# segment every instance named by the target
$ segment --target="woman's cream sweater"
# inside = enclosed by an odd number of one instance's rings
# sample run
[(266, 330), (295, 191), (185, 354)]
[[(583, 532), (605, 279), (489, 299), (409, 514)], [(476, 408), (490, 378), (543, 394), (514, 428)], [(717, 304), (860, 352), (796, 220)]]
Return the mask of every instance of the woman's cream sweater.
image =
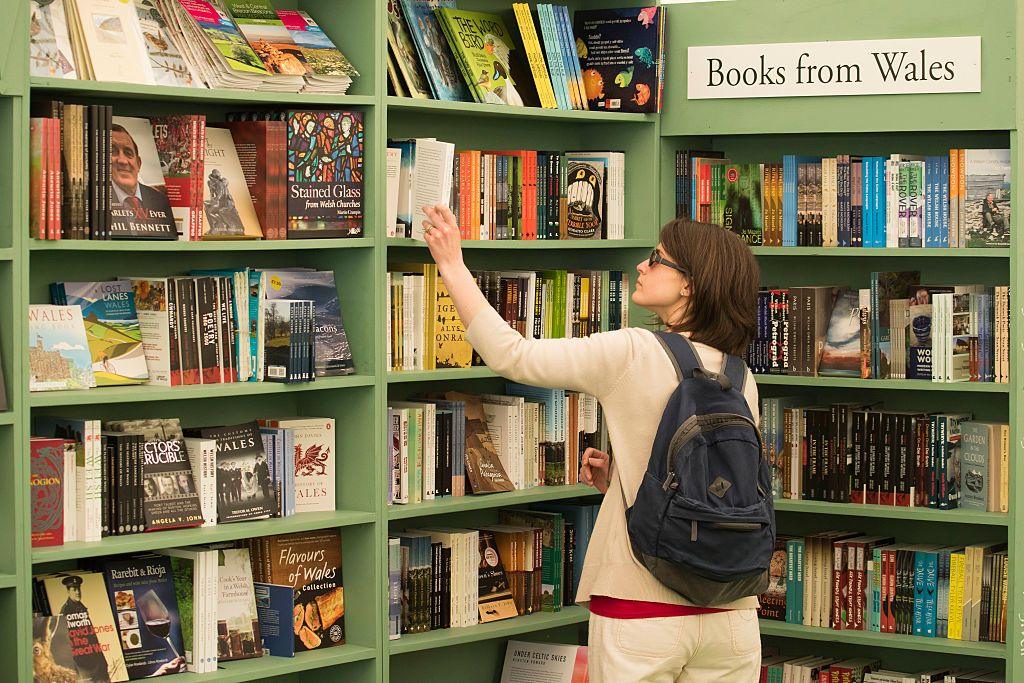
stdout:
[[(526, 340), (506, 323), (489, 305), (479, 312), (467, 330), (467, 338), (489, 367), (510, 380), (527, 384), (584, 392), (600, 399), (614, 452), (611, 482), (591, 537), (575, 601), (588, 602), (591, 595), (685, 605), (690, 603), (657, 581), (632, 555), (627, 535), (622, 496), (617, 489), (621, 485), (631, 506), (646, 468), (663, 410), (678, 382), (672, 361), (653, 333), (636, 327), (594, 335), (581, 339), (555, 340)], [(699, 342), (695, 346), (705, 367), (714, 373), (721, 370), (724, 354)], [(745, 383), (744, 394), (756, 422), (758, 418), (757, 388), (751, 374)], [(758, 598), (751, 596), (717, 607), (736, 608), (757, 608)]]

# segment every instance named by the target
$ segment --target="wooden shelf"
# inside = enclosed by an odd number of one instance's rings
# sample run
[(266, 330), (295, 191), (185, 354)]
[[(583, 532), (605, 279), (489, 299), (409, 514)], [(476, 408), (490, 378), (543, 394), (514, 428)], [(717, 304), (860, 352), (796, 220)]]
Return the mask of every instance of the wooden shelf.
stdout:
[(899, 507), (868, 504), (849, 504), (810, 500), (776, 499), (774, 503), (776, 512), (787, 512), (807, 514), (892, 519), (903, 519), (921, 522), (952, 524), (967, 524), (1005, 527), (1009, 525), (1009, 516), (1005, 513), (995, 513), (964, 509), (944, 510), (916, 507)]
[(373, 375), (356, 375), (322, 378), (312, 382), (290, 383), (262, 382), (247, 382), (169, 387), (145, 385), (118, 387), (105, 387), (83, 390), (36, 392), (29, 394), (30, 405), (34, 407), (83, 405), (227, 397), (272, 394), (371, 386), (376, 382)]
[(34, 252), (65, 252), (69, 251), (132, 252), (148, 253), (157, 252), (237, 252), (338, 249), (351, 248), (371, 248), (374, 244), (373, 238), (336, 239), (262, 240), (232, 240), (191, 242), (187, 241), (135, 241), (113, 240), (30, 240), (30, 250)]
[(180, 679), (200, 683), (211, 681), (219, 683), (240, 683), (283, 676), (297, 672), (334, 666), (354, 662), (372, 660), (376, 658), (376, 649), (364, 646), (346, 644), (315, 651), (298, 653), (293, 658), (266, 656), (260, 658), (221, 663), (216, 672), (205, 674), (195, 674), (191, 673), (179, 674)]
[(388, 507), (388, 520), (395, 520), (494, 508), (540, 502), (562, 500), (584, 496), (601, 495), (595, 488), (582, 484), (562, 486), (542, 486), (505, 493), (470, 495), (458, 497), (446, 497), (415, 504), (403, 505), (393, 505)]
[(466, 368), (445, 368), (433, 370), (405, 371), (392, 371), (387, 373), (387, 380), (388, 384), (397, 383), (405, 383), (449, 380), (461, 380), (497, 377), (496, 373), (486, 366), (474, 366)]
[(76, 542), (57, 546), (32, 549), (32, 559), (34, 564), (65, 560), (149, 551), (158, 549), (237, 540), (259, 536), (326, 529), (373, 523), (377, 517), (372, 513), (358, 511), (339, 510), (328, 512), (308, 512), (285, 517), (224, 524), (214, 526), (107, 537), (97, 542)]
[(758, 257), (805, 257), (816, 256), (854, 258), (918, 258), (925, 257), (948, 258), (985, 258), (1010, 259), (1011, 250), (1007, 248), (873, 248), (839, 247), (832, 248), (816, 247), (787, 247), (759, 246), (750, 249)]
[(839, 631), (826, 628), (806, 626), (771, 620), (760, 619), (759, 622), (762, 635), (831, 642), (840, 642), (875, 648), (886, 648), (961, 655), (994, 659), (1006, 659), (1008, 646), (998, 643), (961, 641), (943, 638), (934, 638), (862, 631), (845, 630)]
[(388, 110), (436, 115), (440, 114), (466, 116), (515, 118), (542, 121), (569, 122), (633, 123), (652, 123), (657, 120), (654, 115), (618, 112), (547, 109), (536, 107), (521, 107), (469, 102), (461, 102), (388, 96), (385, 101)]
[(264, 107), (311, 106), (364, 107), (373, 106), (377, 100), (374, 96), (341, 95), (326, 93), (298, 93), (176, 87), (112, 82), (33, 77), (29, 80), (32, 92), (47, 92), (59, 97), (70, 95), (100, 98), (107, 101), (112, 99), (154, 101), (170, 101), (197, 104), (222, 104)]
[[(545, 251), (552, 250), (651, 249), (655, 243), (648, 240), (639, 239), (605, 240), (465, 240), (460, 243), (464, 249), (477, 250), (540, 250)], [(408, 238), (387, 238), (387, 247), (392, 248), (400, 247), (407, 248), (427, 248), (424, 242)]]
[(401, 654), (517, 635), (586, 622), (589, 617), (589, 611), (583, 606), (564, 607), (558, 612), (544, 612), (521, 616), (496, 622), (468, 627), (443, 629), (415, 634), (407, 634), (396, 640), (388, 641), (391, 655)]
[(967, 393), (984, 393), (1009, 394), (1011, 385), (991, 382), (962, 382), (956, 383), (934, 382), (926, 380), (898, 380), (864, 379), (848, 377), (815, 377), (788, 375), (754, 374), (757, 385), (802, 386), (821, 388), (846, 388), (888, 390), (929, 391)]

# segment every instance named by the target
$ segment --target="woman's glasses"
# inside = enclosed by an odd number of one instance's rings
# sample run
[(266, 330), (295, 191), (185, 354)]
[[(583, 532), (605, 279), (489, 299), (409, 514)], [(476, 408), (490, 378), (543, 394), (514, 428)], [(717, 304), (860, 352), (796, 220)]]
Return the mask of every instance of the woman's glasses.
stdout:
[(689, 271), (675, 263), (661, 256), (655, 247), (651, 253), (648, 260), (648, 264), (649, 268), (654, 266), (656, 263), (661, 264), (678, 271), (687, 277), (691, 277)]

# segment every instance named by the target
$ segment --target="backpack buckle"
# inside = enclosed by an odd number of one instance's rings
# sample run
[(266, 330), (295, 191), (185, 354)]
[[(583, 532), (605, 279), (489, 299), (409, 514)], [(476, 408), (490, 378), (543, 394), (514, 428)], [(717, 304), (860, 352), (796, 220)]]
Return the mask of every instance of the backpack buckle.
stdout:
[(698, 376), (718, 383), (723, 391), (726, 391), (732, 388), (732, 383), (728, 376), (722, 373), (716, 373), (708, 371), (702, 368), (695, 368), (692, 372), (693, 376)]

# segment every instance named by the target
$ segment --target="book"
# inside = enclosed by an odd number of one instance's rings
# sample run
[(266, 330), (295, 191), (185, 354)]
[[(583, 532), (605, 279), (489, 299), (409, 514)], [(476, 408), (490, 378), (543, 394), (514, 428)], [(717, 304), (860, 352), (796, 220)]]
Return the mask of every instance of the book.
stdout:
[(290, 623), (294, 600), (294, 591), (291, 586), (254, 581), (254, 595), (264, 649), (272, 656), (291, 657), (295, 656), (295, 640), (292, 633), (282, 627)]
[(93, 80), (149, 84), (155, 83), (134, 2), (121, 2), (117, 0), (74, 0), (69, 6), (74, 9), (75, 34), (80, 36), (79, 44), (84, 48), (77, 52), (87, 63), (85, 70)]
[(570, 239), (600, 239), (605, 222), (605, 200), (604, 196), (606, 167), (604, 163), (595, 159), (581, 159), (575, 160), (570, 157), (567, 166), (567, 174), (566, 199), (567, 203), (566, 236)]
[(456, 392), (446, 392), (444, 396), (448, 401), (465, 401), (466, 432), (465, 437), (465, 467), (467, 483), (473, 494), (502, 492), (514, 490), (514, 485), (509, 478), (490, 437), (480, 397)]
[(297, 47), (291, 34), (278, 16), (269, 0), (222, 0), (221, 6), (228, 11), (242, 34), (264, 66), (274, 84), (273, 89), (300, 91), (304, 86), (304, 75), (307, 71), (304, 54)]
[(162, 549), (155, 552), (169, 557), (174, 584), (175, 596), (178, 604), (183, 646), (188, 669), (192, 673), (208, 673), (216, 671), (218, 643), (216, 624), (217, 618), (217, 606), (220, 592), (218, 581), (217, 551), (199, 547)]
[(74, 657), (75, 648), (72, 644), (67, 625), (67, 620), (64, 615), (44, 616), (33, 614), (32, 646), (33, 678), (34, 683), (53, 683), (57, 681), (72, 683), (80, 680)]
[(143, 508), (146, 531), (202, 526), (204, 519), (199, 494), (185, 442), (179, 438), (151, 439), (142, 443), (142, 483), (144, 495)]
[(742, 237), (745, 244), (759, 247), (762, 243), (762, 172), (760, 164), (749, 164), (741, 165), (733, 164), (725, 166), (724, 176), (725, 198), (722, 210), (722, 226)]
[(42, 586), (41, 594), (45, 600), (51, 615), (60, 616), (66, 621), (68, 635), (72, 644), (72, 657), (80, 679), (116, 682), (129, 680), (118, 627), (115, 621), (102, 574), (97, 572), (76, 571), (64, 573), (42, 575), (40, 579)]
[(29, 71), (31, 76), (38, 77), (78, 79), (79, 75), (70, 39), (65, 5), (63, 1), (30, 0), (30, 38)]
[(140, 557), (109, 559), (102, 562), (103, 575), (119, 633), (129, 678), (133, 680), (165, 675), (186, 670), (181, 624), (170, 558), (162, 555), (144, 555)]
[(860, 315), (859, 294), (857, 290), (843, 289), (835, 298), (818, 367), (818, 374), (824, 376), (837, 376), (860, 377)]
[(664, 10), (656, 5), (618, 9), (579, 10), (574, 13), (573, 24), (585, 92), (591, 109), (649, 113), (660, 111), (664, 60)]
[(334, 418), (308, 417), (266, 419), (259, 421), (262, 427), (291, 429), (294, 442), (294, 476), (295, 512), (335, 510), (336, 490), (336, 431)]
[(262, 566), (256, 570), (258, 579), (270, 583), (289, 586), (293, 592), (293, 601), (288, 610), (296, 652), (320, 649), (345, 644), (344, 612), (345, 608), (342, 575), (342, 552), (340, 531), (334, 529), (272, 536), (252, 543), (261, 545)]
[(517, 616), (518, 612), (510, 587), (502, 559), (498, 551), (494, 532), (482, 529), (479, 533), (478, 610), (480, 623), (487, 623)]
[(208, 427), (186, 430), (186, 436), (217, 440), (217, 506), (219, 523), (265, 518), (273, 514), (276, 503), (271, 483), (269, 468), (256, 421), (221, 427)]
[(365, 203), (363, 183), (364, 143), (364, 125), (362, 112), (336, 111), (293, 111), (288, 113), (287, 152), (287, 192), (288, 238), (360, 237), (364, 231)]
[(434, 99), (454, 101), (473, 101), (473, 100), (434, 13), (440, 7), (455, 8), (456, 4), (454, 0), (401, 0), (402, 12), (429, 84)]
[(351, 350), (343, 322), (338, 291), (334, 271), (290, 270), (266, 270), (267, 278), (266, 296), (268, 300), (285, 299), (309, 300), (313, 302), (315, 326), (313, 332), (315, 353), (314, 368), (317, 377), (347, 375), (355, 372)]
[(264, 655), (254, 594), (252, 568), (249, 549), (245, 548), (213, 547), (217, 552), (217, 574), (219, 594), (216, 606), (217, 661), (221, 662), (258, 657)]
[(347, 58), (307, 12), (301, 11), (276, 9), (276, 12), (305, 59), (306, 75), (306, 92), (325, 90), (331, 92), (347, 92), (353, 80), (359, 73)]
[(401, 75), (406, 89), (411, 97), (417, 99), (431, 99), (431, 91), (425, 74), (418, 58), (415, 45), (411, 37), (403, 15), (402, 6), (400, 0), (390, 0), (386, 5), (388, 10), (387, 25), (387, 34), (389, 50), (393, 56), (398, 71)]
[(513, 37), (499, 16), (487, 13), (467, 11), (446, 7), (438, 7), (435, 13), (449, 45), (457, 60), (470, 91), (478, 102), (518, 106), (523, 106), (523, 101), (512, 79), (510, 68), (510, 54), (516, 47)]
[(232, 138), (253, 204), (265, 239), (286, 239), (286, 201), (285, 197), (286, 149), (286, 123), (282, 121), (229, 121), (223, 125), (231, 130)]
[(205, 115), (174, 114), (151, 119), (154, 140), (164, 180), (166, 193), (174, 219), (177, 238), (184, 240), (197, 239), (201, 232), (203, 216), (203, 205), (202, 188), (204, 173), (206, 122)]
[(206, 131), (206, 142), (204, 163), (202, 239), (262, 239), (262, 231), (229, 129), (208, 127)]
[(142, 36), (146, 49), (150, 69), (156, 85), (180, 87), (203, 87), (203, 83), (197, 71), (180, 48), (161, 8), (159, 0), (134, 0)]
[(964, 153), (965, 167), (963, 171), (966, 180), (963, 218), (965, 222), (966, 246), (975, 248), (986, 247), (1006, 247), (1010, 246), (1011, 208), (1011, 162), (1009, 149), (967, 149)]
[(28, 313), (29, 371), (29, 391), (84, 389), (97, 386), (94, 374), (80, 306), (30, 305)]
[(97, 386), (115, 386), (145, 383), (149, 378), (140, 325), (131, 284), (123, 280), (103, 282), (59, 282), (51, 285), (51, 296), (55, 304), (80, 306), (92, 361), (92, 368)]
[(65, 440), (60, 438), (46, 438), (32, 437), (30, 441), (30, 467), (29, 488), (31, 504), (31, 547), (42, 547), (62, 545), (64, 541), (64, 526), (65, 522), (64, 503), (65, 495), (73, 495), (73, 492), (65, 492)]
[(533, 681), (542, 680), (552, 683), (584, 683), (588, 680), (587, 671), (587, 646), (508, 640), (500, 683), (516, 683), (520, 681)]

